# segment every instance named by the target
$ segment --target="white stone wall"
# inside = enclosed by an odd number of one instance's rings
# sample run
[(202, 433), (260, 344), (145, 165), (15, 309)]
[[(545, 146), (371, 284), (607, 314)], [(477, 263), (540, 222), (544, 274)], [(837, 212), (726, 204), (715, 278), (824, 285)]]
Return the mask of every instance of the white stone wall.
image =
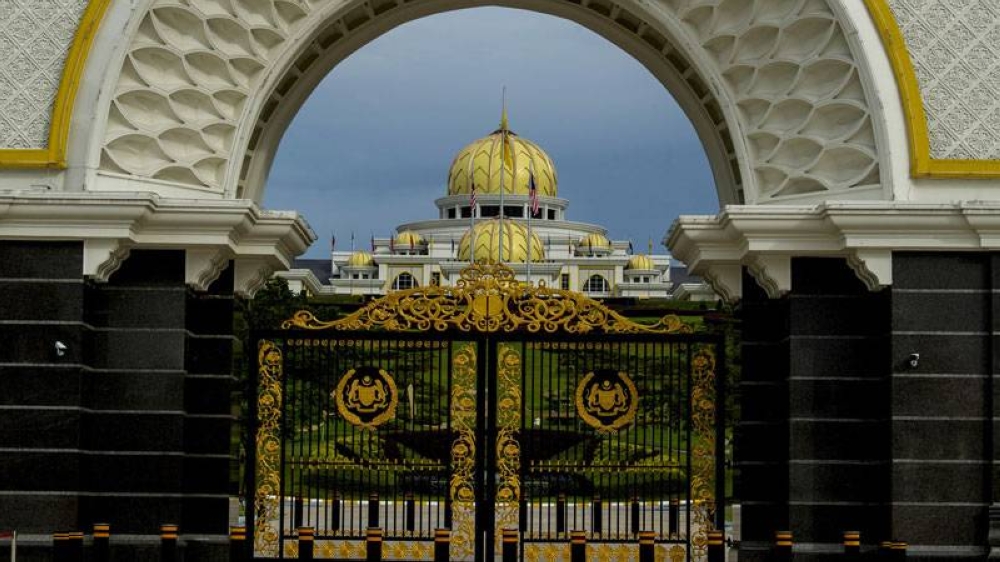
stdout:
[(1000, 3), (996, 0), (888, 0), (901, 29), (915, 67), (928, 120), (931, 156), (937, 159), (1000, 159)]
[(23, 149), (47, 149), (54, 100), (58, 89), (66, 57), (83, 12), (88, 0), (0, 0), (0, 148)]

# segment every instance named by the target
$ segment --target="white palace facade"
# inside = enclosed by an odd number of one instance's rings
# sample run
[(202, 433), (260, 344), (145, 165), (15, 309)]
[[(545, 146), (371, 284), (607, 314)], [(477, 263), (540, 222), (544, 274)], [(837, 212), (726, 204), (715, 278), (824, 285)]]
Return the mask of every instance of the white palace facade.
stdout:
[[(669, 298), (675, 295), (690, 300), (715, 299), (712, 289), (700, 282), (673, 284), (671, 277), (671, 257), (664, 254), (652, 254), (652, 241), (646, 254), (633, 254), (630, 240), (612, 240), (603, 226), (570, 220), (567, 214), (569, 200), (559, 196), (556, 168), (548, 155), (538, 145), (509, 130), (505, 115), (499, 129), (459, 150), (449, 169), (446, 195), (435, 200), (437, 218), (401, 224), (392, 237), (372, 237), (369, 250), (331, 251), (331, 260), (298, 260), (292, 269), (276, 274), (287, 281), (293, 291), (317, 295), (351, 295), (372, 296), (429, 284), (448, 286), (455, 283), (469, 263), (494, 263), (501, 261), (512, 268), (520, 281), (579, 291), (596, 298)], [(532, 180), (537, 198), (536, 210), (533, 214)]]

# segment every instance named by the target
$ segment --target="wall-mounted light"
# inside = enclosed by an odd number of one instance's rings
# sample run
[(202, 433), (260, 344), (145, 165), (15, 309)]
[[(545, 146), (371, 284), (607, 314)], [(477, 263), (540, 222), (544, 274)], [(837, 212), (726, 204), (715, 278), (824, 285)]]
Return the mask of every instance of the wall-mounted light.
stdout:
[(60, 341), (56, 341), (54, 344), (56, 356), (61, 357), (65, 356), (68, 349), (67, 345)]
[(918, 353), (911, 353), (908, 359), (908, 363), (911, 368), (916, 368), (919, 366), (920, 354)]

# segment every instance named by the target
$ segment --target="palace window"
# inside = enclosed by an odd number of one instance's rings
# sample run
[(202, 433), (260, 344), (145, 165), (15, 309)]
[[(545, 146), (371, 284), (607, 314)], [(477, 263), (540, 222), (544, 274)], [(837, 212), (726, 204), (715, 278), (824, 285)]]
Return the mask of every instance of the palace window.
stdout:
[(599, 275), (592, 275), (587, 281), (584, 287), (584, 292), (597, 293), (606, 293), (610, 292), (610, 287), (606, 279)]
[(441, 273), (439, 272), (432, 272), (431, 275), (432, 284), (438, 286), (442, 285), (441, 284)]
[(479, 208), (480, 217), (495, 217), (499, 216), (499, 212), (500, 208), (498, 205), (484, 205)]
[(461, 210), (461, 218), (471, 218), (471, 207), (462, 207)]
[(520, 218), (524, 217), (524, 207), (518, 206), (508, 206), (504, 205), (504, 217), (511, 217)]
[(452, 219), (456, 218), (456, 212), (455, 208), (450, 208), (448, 209), (447, 210), (447, 218)]
[(570, 276), (567, 272), (560, 275), (560, 283), (561, 289), (565, 290), (569, 290), (570, 286)]
[(392, 285), (392, 290), (405, 290), (414, 288), (418, 286), (416, 281), (410, 273), (404, 272), (397, 276)]
[(549, 209), (548, 212), (548, 220), (556, 220), (556, 210), (554, 209)]

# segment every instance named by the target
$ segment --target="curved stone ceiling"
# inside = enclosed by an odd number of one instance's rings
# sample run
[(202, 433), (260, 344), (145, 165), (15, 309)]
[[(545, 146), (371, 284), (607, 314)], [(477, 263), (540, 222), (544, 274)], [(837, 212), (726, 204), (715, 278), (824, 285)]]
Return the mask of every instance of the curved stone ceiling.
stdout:
[[(673, 0), (651, 6), (637, 1), (590, 0), (571, 7), (598, 15), (657, 51), (687, 82), (714, 121), (734, 167), (751, 204), (815, 194), (822, 200), (831, 193), (878, 187), (880, 179), (876, 142), (868, 103), (857, 64), (841, 26), (826, 0)], [(346, 7), (334, 0), (155, 0), (143, 18), (127, 52), (111, 105), (100, 167), (104, 171), (186, 184), (233, 196), (238, 178), (226, 172), (236, 154), (257, 148), (252, 135), (242, 147), (234, 140), (249, 114), (266, 122), (274, 97), (258, 107), (246, 107), (285, 51), (303, 52), (310, 61), (365, 25), (405, 5), (418, 4), (426, 0), (371, 0)], [(299, 38), (317, 16), (333, 33), (319, 34), (306, 49)], [(700, 46), (703, 51), (684, 56), (665, 36), (667, 26), (682, 33), (680, 44)], [(310, 63), (300, 56), (289, 76), (299, 75)], [(636, 14), (643, 5), (663, 26)], [(720, 93), (705, 84), (722, 85)]]

